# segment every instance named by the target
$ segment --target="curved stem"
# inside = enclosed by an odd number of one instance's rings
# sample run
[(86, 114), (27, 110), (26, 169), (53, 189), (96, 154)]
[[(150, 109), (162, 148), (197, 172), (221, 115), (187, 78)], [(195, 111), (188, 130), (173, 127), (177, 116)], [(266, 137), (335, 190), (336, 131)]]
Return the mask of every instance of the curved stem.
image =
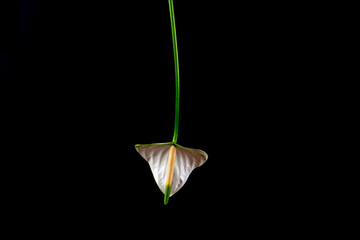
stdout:
[(174, 8), (173, 4), (173, 0), (168, 0), (169, 4), (170, 17), (171, 23), (172, 38), (173, 46), (174, 57), (175, 73), (175, 86), (176, 90), (175, 99), (175, 116), (174, 133), (172, 142), (176, 144), (178, 136), (179, 120), (179, 107), (180, 89), (179, 68), (178, 52), (177, 43), (176, 29), (175, 22)]

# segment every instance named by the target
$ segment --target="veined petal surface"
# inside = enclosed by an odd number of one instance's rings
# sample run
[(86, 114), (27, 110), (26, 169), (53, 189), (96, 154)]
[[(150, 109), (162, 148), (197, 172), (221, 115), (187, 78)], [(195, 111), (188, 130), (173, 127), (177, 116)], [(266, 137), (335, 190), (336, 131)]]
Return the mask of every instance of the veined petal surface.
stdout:
[[(191, 172), (196, 168), (204, 164), (208, 157), (204, 151), (196, 149), (188, 148), (176, 144), (176, 156), (173, 177), (170, 195), (171, 196), (177, 192), (186, 182)], [(165, 193), (165, 184), (167, 165), (169, 150), (172, 143), (159, 143), (157, 144), (139, 144), (135, 146), (136, 149), (140, 154), (149, 164), (156, 182), (162, 192)]]

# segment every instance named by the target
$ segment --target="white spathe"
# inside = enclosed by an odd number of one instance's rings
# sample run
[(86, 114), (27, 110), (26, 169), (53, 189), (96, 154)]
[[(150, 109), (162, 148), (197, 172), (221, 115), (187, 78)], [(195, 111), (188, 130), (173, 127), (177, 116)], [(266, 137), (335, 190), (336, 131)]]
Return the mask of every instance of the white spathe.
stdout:
[[(208, 157), (208, 156), (204, 151), (190, 148), (186, 148), (176, 144), (176, 154), (175, 163), (170, 195), (171, 196), (177, 192), (186, 182), (191, 172), (196, 168), (204, 164)], [(167, 165), (168, 157), (170, 148), (172, 144), (170, 143), (158, 143), (156, 144), (139, 144), (135, 146), (136, 149), (140, 154), (149, 164), (156, 182), (162, 192), (165, 194), (165, 184)]]

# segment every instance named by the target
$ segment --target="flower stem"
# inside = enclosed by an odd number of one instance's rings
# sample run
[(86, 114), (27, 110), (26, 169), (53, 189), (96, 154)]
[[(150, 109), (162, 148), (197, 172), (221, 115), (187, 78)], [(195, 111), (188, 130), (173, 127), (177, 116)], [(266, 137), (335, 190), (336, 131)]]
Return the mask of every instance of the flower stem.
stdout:
[(178, 52), (177, 41), (176, 31), (175, 20), (174, 9), (173, 0), (168, 0), (169, 4), (170, 17), (171, 23), (172, 39), (174, 56), (175, 74), (175, 86), (176, 90), (175, 99), (175, 118), (174, 131), (173, 138), (172, 142), (176, 144), (178, 138), (179, 120), (179, 107), (180, 89), (179, 68)]

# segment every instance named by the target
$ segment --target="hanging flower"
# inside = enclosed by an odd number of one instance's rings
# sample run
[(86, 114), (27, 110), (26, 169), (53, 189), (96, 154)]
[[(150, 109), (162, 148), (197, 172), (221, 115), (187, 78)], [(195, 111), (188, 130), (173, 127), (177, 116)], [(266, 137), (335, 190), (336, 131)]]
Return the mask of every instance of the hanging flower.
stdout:
[(136, 149), (140, 154), (149, 164), (155, 180), (158, 186), (165, 196), (164, 199), (164, 204), (167, 204), (169, 198), (179, 190), (184, 185), (192, 171), (196, 168), (204, 164), (208, 157), (204, 151), (196, 149), (188, 148), (170, 142), (168, 143), (144, 144), (139, 144), (135, 146)]
[(149, 164), (156, 182), (161, 190), (164, 194), (164, 204), (168, 204), (169, 197), (176, 193), (186, 182), (191, 172), (196, 168), (204, 164), (208, 157), (204, 151), (190, 148), (187, 148), (177, 144), (179, 125), (179, 110), (180, 90), (179, 67), (178, 53), (176, 32), (174, 11), (173, 0), (168, 0), (169, 4), (170, 17), (173, 45), (175, 69), (175, 87), (176, 91), (175, 100), (175, 106), (174, 133), (172, 142), (151, 144), (139, 144), (134, 146), (140, 154)]

